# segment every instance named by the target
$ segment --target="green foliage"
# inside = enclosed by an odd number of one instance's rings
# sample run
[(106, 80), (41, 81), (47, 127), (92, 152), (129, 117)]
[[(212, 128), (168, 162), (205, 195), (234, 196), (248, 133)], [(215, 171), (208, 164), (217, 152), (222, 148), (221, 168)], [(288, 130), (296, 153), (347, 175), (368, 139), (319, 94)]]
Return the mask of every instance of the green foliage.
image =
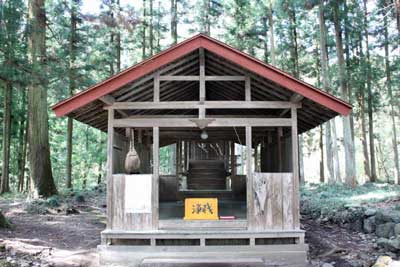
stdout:
[(52, 196), (46, 199), (46, 206), (52, 208), (59, 207), (60, 205), (60, 201), (59, 196), (55, 195), (56, 196)]
[[(117, 52), (120, 46), (122, 70), (150, 55), (150, 43), (154, 46), (153, 54), (170, 46), (170, 1), (152, 1), (154, 9), (150, 12), (150, 1), (120, 6), (117, 1), (107, 0), (96, 1), (82, 0), (69, 1), (56, 0), (46, 1), (47, 39), (47, 55), (43, 76), (48, 92), (48, 101), (51, 105), (70, 96), (68, 71), (72, 69), (75, 85), (74, 94), (108, 77), (117, 71)], [(198, 32), (206, 32), (209, 26), (211, 35), (265, 61), (269, 61), (271, 57), (268, 12), (273, 14), (277, 66), (316, 86), (320, 86), (319, 38), (317, 1), (257, 0), (250, 1), (244, 0), (178, 0), (178, 31), (180, 40)], [(356, 144), (360, 141), (361, 96), (366, 92), (365, 75), (368, 66), (372, 70), (374, 119), (376, 126), (377, 156), (379, 178), (384, 181), (393, 181), (394, 168), (391, 125), (388, 118), (390, 113), (386, 79), (384, 71), (384, 19), (388, 19), (390, 66), (394, 100), (400, 97), (400, 59), (398, 51), (399, 33), (396, 28), (395, 9), (383, 7), (383, 0), (369, 6), (368, 24), (370, 36), (370, 46), (366, 48), (363, 33), (364, 17), (361, 0), (340, 2), (339, 15), (341, 20), (345, 50), (346, 70), (350, 87), (350, 101), (353, 105)], [(25, 133), (27, 105), (26, 86), (30, 81), (30, 67), (27, 63), (27, 34), (29, 30), (26, 19), (27, 8), (25, 0), (0, 1), (0, 90), (5, 80), (13, 81), (11, 159), (10, 174), (12, 190), (17, 191), (18, 176), (23, 168), (21, 160)], [(73, 135), (73, 188), (81, 190), (95, 186), (100, 178), (104, 181), (106, 161), (106, 134), (81, 123), (75, 121)], [(65, 186), (67, 118), (56, 118), (49, 109), (49, 133), (53, 174), (58, 188), (62, 191)], [(332, 94), (339, 96), (339, 68), (336, 58), (336, 46), (332, 18), (332, 1), (326, 4), (327, 39)], [(173, 147), (167, 147), (160, 150), (161, 173), (173, 173)], [(343, 199), (332, 197), (333, 190), (348, 192), (344, 189), (329, 185), (324, 193), (320, 192), (320, 199), (325, 203), (340, 207), (344, 205)], [(306, 157), (319, 152), (318, 141), (319, 133), (309, 132), (304, 140)], [(71, 56), (69, 44), (72, 31), (70, 21), (72, 9), (76, 11), (77, 17), (76, 39), (73, 44), (75, 54)], [(357, 171), (359, 178), (363, 178), (362, 148), (357, 144)], [(371, 53), (371, 65), (367, 64), (365, 57), (366, 49)], [(315, 208), (325, 214), (332, 213), (331, 209)], [(25, 179), (29, 177), (29, 163), (27, 161)], [(120, 45), (115, 41), (118, 33), (121, 37)], [(0, 91), (0, 102), (3, 103), (3, 90)], [(152, 27), (153, 32), (151, 41), (149, 32)], [(396, 109), (395, 118), (397, 122), (399, 115)], [(4, 137), (0, 128), (0, 141)], [(72, 56), (76, 58), (70, 66)], [(0, 118), (4, 110), (0, 108)], [(87, 9), (92, 5), (97, 7)]]
[(313, 218), (321, 218), (335, 222), (350, 222), (357, 218), (364, 210), (363, 205), (367, 203), (372, 204), (386, 201), (390, 199), (396, 199), (400, 194), (400, 185), (379, 184), (367, 183), (366, 184), (352, 188), (342, 184), (314, 184), (306, 185), (301, 188), (301, 213), (312, 217)]

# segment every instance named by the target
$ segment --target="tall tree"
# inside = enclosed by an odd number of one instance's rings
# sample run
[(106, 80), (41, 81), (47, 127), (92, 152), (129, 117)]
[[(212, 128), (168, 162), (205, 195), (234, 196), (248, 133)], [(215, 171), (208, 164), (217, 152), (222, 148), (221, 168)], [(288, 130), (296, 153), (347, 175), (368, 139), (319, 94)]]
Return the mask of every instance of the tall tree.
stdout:
[[(331, 83), (329, 75), (328, 62), (327, 37), (327, 32), (325, 23), (324, 0), (320, 0), (318, 8), (319, 19), (320, 39), (320, 47), (321, 69), (321, 74), (323, 87), (326, 91), (330, 92)], [(335, 121), (331, 120), (326, 123), (326, 141), (327, 161), (327, 165), (330, 176), (329, 177), (331, 182), (335, 182), (339, 180), (339, 165), (337, 151), (336, 136), (336, 132)]]
[[(350, 95), (349, 95), (346, 71), (346, 65), (344, 57), (343, 41), (342, 36), (342, 32), (339, 9), (339, 2), (335, 1), (333, 8), (333, 18), (335, 31), (336, 47), (336, 52), (338, 60), (339, 75), (339, 81), (341, 93), (342, 98), (350, 103)], [(345, 152), (345, 183), (351, 186), (355, 186), (356, 180), (356, 172), (355, 149), (353, 140), (352, 135), (351, 115), (342, 117), (343, 123), (343, 136)]]
[(11, 132), (11, 103), (12, 87), (12, 83), (10, 80), (6, 80), (4, 88), (4, 105), (3, 128), (3, 158), (2, 173), (2, 177), (0, 185), (0, 194), (5, 193), (10, 191), (9, 183), (10, 161), (10, 154)]
[(31, 82), (28, 87), (28, 106), (29, 128), (29, 145), (30, 173), (34, 188), (34, 195), (47, 197), (58, 193), (53, 179), (50, 156), (48, 129), (48, 125), (46, 77), (44, 75), (46, 72), (46, 16), (44, 0), (29, 0), (28, 5), (28, 13), (29, 33), (28, 38), (29, 60), (32, 70)]
[(177, 4), (178, 0), (171, 0), (170, 12), (171, 14), (171, 32), (172, 44), (176, 44), (178, 41), (178, 35), (177, 31), (178, 23), (178, 12), (177, 10), (178, 8)]
[(142, 59), (145, 59), (146, 57), (146, 38), (147, 20), (147, 11), (146, 0), (143, 0), (143, 11), (142, 17), (143, 15), (142, 30)]
[(154, 53), (154, 26), (153, 28), (154, 24), (153, 19), (154, 15), (153, 4), (153, 0), (149, 0), (150, 7), (149, 8), (149, 39), (150, 55), (151, 57)]
[(17, 54), (21, 48), (18, 31), (21, 26), (21, 21), (22, 11), (17, 10), (19, 6), (24, 4), (20, 1), (6, 1), (1, 4), (0, 25), (0, 55), (3, 60), (2, 65), (5, 67), (1, 69), (0, 76), (0, 80), (3, 90), (4, 88), (3, 101), (2, 134), (2, 161), (0, 175), (0, 193), (10, 192), (10, 167), (11, 145), (12, 133), (11, 129), (12, 125), (12, 102), (13, 89), (16, 85), (17, 72), (15, 67), (15, 63), (17, 60)]
[[(395, 174), (395, 183), (400, 184), (400, 175), (399, 158), (399, 154), (397, 142), (397, 135), (395, 111), (396, 107), (398, 107), (398, 104), (396, 100), (393, 95), (392, 84), (390, 60), (389, 59), (390, 52), (389, 49), (389, 44), (388, 21), (388, 16), (384, 12), (383, 17), (384, 26), (383, 24), (384, 36), (385, 63), (386, 85), (389, 99), (390, 111), (390, 116), (392, 124), (392, 142), (394, 157), (394, 164), (396, 173)], [(384, 0), (384, 7), (388, 8), (389, 5), (388, 0)]]
[(368, 98), (367, 97), (368, 107), (368, 120), (369, 140), (370, 162), (371, 170), (371, 174), (370, 181), (375, 182), (377, 178), (376, 169), (375, 147), (374, 142), (374, 132), (373, 109), (373, 105), (372, 82), (371, 64), (370, 55), (369, 38), (368, 27), (368, 16), (369, 16), (367, 8), (367, 0), (363, 0), (364, 14), (364, 35), (365, 39), (366, 57), (366, 82)]
[(270, 54), (271, 64), (274, 66), (276, 66), (275, 44), (274, 31), (274, 24), (273, 11), (272, 0), (270, 0), (268, 1), (269, 5), (268, 11), (267, 13), (269, 25), (269, 30), (270, 48)]
[[(69, 94), (72, 96), (74, 93), (76, 87), (75, 82), (76, 76), (75, 72), (76, 64), (76, 57), (77, 27), (77, 23), (78, 19), (77, 15), (78, 13), (77, 8), (78, 4), (78, 0), (71, 0), (70, 5), (70, 25), (69, 48), (69, 66), (68, 70), (69, 86)], [(67, 148), (66, 171), (66, 188), (72, 188), (72, 162), (73, 140), (73, 119), (69, 117), (67, 119)]]

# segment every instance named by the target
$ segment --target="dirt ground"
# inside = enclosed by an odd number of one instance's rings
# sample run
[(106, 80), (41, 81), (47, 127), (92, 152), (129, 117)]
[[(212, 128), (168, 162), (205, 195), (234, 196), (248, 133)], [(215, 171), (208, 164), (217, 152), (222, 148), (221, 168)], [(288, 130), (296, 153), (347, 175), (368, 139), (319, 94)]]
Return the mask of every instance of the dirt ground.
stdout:
[[(82, 203), (70, 203), (75, 210), (77, 214), (66, 215), (65, 206), (51, 210), (51, 214), (39, 215), (28, 214), (25, 210), (25, 200), (14, 201), (0, 200), (0, 208), (13, 224), (13, 229), (0, 229), (0, 267), (2, 261), (13, 263), (5, 266), (61, 266), (65, 267), (80, 266), (97, 266), (96, 246), (100, 243), (100, 233), (105, 227), (105, 202), (104, 198), (89, 199)], [(312, 266), (320, 266), (324, 263), (330, 263), (334, 266), (347, 267), (370, 266), (378, 254), (374, 244), (374, 236), (362, 234), (336, 225), (319, 223), (303, 217), (302, 225), (303, 229), (307, 230), (306, 241), (310, 246), (309, 257)]]

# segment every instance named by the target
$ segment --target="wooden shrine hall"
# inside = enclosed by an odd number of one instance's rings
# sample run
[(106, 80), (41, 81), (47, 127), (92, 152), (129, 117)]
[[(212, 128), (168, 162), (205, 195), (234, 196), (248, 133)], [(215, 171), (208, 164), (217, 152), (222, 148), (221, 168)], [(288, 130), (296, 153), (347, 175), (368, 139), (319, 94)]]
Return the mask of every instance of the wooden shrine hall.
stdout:
[[(119, 73), (59, 103), (52, 107), (57, 116), (67, 116), (108, 133), (107, 196), (107, 228), (101, 233), (100, 260), (101, 266), (153, 266), (157, 263), (182, 264), (186, 262), (209, 263), (256, 263), (265, 266), (304, 266), (308, 248), (304, 241), (304, 231), (300, 229), (299, 190), (298, 134), (305, 132), (339, 115), (347, 115), (352, 111), (349, 104), (290, 75), (208, 36), (199, 34)], [(159, 153), (168, 147), (175, 152), (174, 160), (163, 161)], [(174, 171), (165, 174), (160, 168), (166, 164)], [(130, 157), (136, 160), (128, 166)]]

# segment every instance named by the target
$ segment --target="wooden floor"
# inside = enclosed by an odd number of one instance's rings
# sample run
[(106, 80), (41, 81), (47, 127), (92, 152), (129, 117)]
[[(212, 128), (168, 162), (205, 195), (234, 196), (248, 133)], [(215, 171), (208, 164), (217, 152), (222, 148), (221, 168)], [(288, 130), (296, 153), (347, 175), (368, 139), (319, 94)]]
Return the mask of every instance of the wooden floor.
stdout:
[[(236, 219), (246, 219), (246, 201), (223, 200), (219, 200), (218, 204), (218, 208), (219, 216), (235, 216)], [(159, 207), (159, 220), (179, 219), (183, 219), (184, 215), (184, 201), (178, 201), (176, 202), (160, 202)]]

